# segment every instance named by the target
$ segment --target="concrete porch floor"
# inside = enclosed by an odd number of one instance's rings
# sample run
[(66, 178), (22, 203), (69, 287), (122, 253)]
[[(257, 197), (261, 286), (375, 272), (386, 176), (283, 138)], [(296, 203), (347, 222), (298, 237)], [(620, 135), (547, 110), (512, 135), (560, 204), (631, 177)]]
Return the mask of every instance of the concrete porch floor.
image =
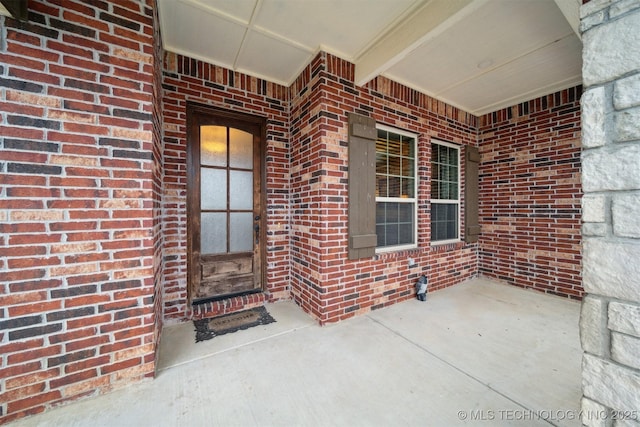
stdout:
[(79, 402), (15, 422), (10, 426), (272, 426), (379, 426), (403, 425), (444, 426), (468, 424), (485, 425), (580, 425), (578, 414), (581, 392), (581, 353), (578, 331), (580, 303), (496, 283), (480, 278), (429, 295), (426, 303), (413, 300), (322, 328), (290, 301), (266, 306), (276, 322), (197, 343), (192, 322), (164, 328), (161, 344), (157, 378), (101, 396)]

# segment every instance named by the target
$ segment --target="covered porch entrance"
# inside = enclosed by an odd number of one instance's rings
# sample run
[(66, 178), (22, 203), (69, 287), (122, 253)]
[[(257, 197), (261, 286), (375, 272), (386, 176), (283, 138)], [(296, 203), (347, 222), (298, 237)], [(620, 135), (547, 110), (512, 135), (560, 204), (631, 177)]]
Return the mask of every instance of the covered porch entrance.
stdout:
[(160, 350), (159, 373), (154, 381), (132, 386), (122, 391), (55, 410), (17, 422), (14, 426), (57, 425), (91, 426), (124, 425), (157, 426), (198, 425), (455, 425), (481, 422), (490, 425), (579, 425), (581, 352), (578, 336), (579, 302), (496, 283), (480, 278), (430, 294), (426, 303), (412, 300), (322, 328), (290, 301), (266, 305), (276, 322), (195, 344), (191, 322), (165, 328)]

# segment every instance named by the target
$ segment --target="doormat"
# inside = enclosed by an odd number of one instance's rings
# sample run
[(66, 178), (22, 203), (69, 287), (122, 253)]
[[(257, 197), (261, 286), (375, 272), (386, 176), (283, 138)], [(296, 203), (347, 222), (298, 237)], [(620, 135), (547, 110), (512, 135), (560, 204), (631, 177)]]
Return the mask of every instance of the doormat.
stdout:
[(255, 308), (251, 309), (229, 314), (210, 319), (206, 319), (194, 320), (194, 324), (196, 333), (196, 343), (201, 341), (208, 340), (217, 336), (235, 332), (239, 330), (243, 330), (260, 325), (265, 325), (276, 321), (269, 313), (264, 306)]

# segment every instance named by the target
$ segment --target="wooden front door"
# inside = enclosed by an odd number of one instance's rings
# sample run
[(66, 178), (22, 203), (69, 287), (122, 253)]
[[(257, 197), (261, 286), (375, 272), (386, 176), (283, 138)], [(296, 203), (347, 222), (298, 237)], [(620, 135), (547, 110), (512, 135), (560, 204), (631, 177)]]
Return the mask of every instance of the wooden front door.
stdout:
[(190, 301), (194, 304), (221, 299), (262, 290), (264, 233), (262, 205), (262, 164), (261, 147), (265, 128), (264, 119), (191, 104), (188, 109), (187, 191), (188, 238), (188, 285)]

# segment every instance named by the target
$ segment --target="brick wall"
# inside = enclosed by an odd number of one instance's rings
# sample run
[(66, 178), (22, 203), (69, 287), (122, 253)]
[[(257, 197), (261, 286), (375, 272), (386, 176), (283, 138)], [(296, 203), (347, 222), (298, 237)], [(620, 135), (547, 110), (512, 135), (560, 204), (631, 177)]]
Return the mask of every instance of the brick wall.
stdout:
[[(166, 319), (181, 320), (225, 313), (262, 304), (266, 298), (270, 300), (288, 298), (289, 252), (289, 189), (288, 156), (289, 150), (288, 93), (285, 87), (170, 52), (165, 52), (163, 70), (164, 170), (164, 215), (163, 226), (165, 270), (164, 277), (164, 310)], [(267, 255), (266, 259), (267, 273), (266, 293), (237, 297), (226, 301), (204, 304), (193, 307), (187, 301), (186, 220), (186, 102), (194, 102), (267, 117), (266, 145)]]
[(154, 262), (159, 253), (152, 240), (159, 233), (159, 225), (153, 221), (160, 173), (153, 164), (153, 34), (151, 1), (94, 2), (31, 0), (28, 24), (0, 16), (0, 181), (0, 422), (42, 411), (45, 407), (107, 390), (154, 374)]
[[(263, 303), (265, 299), (294, 298), (297, 303), (323, 323), (336, 321), (411, 297), (417, 276), (426, 272), (431, 280), (431, 290), (457, 283), (477, 273), (477, 245), (459, 244), (430, 248), (429, 243), (429, 162), (431, 137), (462, 144), (475, 144), (477, 136), (475, 117), (382, 78), (373, 82), (366, 88), (356, 88), (353, 82), (353, 64), (324, 53), (319, 54), (289, 88), (283, 87), (167, 51), (164, 58), (163, 88), (164, 152), (164, 289), (165, 318), (175, 321), (224, 313)], [(267, 292), (191, 307), (187, 301), (186, 264), (186, 104), (190, 101), (263, 116), (268, 118), (267, 141)], [(374, 259), (353, 262), (346, 259), (347, 205), (346, 113), (351, 111), (372, 115), (379, 122), (421, 134), (419, 168), (422, 174), (420, 217), (420, 249), (378, 256)], [(409, 257), (416, 259), (416, 267), (408, 268)]]
[[(575, 180), (579, 173), (577, 88), (478, 118), (380, 76), (363, 87), (354, 86), (354, 65), (326, 53), (320, 53), (289, 88), (161, 50), (153, 0), (85, 1), (31, 0), (29, 24), (0, 17), (4, 31), (0, 42), (0, 422), (42, 411), (49, 406), (102, 392), (153, 375), (157, 345), (163, 320), (171, 322), (223, 313), (273, 300), (292, 298), (322, 323), (333, 322), (411, 298), (418, 275), (427, 274), (431, 291), (463, 281), (481, 272), (524, 286), (574, 297), (579, 295), (579, 239), (576, 235), (580, 189)], [(191, 308), (186, 301), (186, 104), (190, 101), (266, 117), (267, 292)], [(347, 116), (351, 112), (367, 115), (384, 124), (417, 133), (419, 158), (418, 248), (353, 261), (347, 259)], [(480, 244), (430, 245), (430, 154), (432, 137), (462, 145), (462, 159), (467, 145), (481, 144), (481, 181), (483, 234)]]
[(583, 293), (581, 281), (581, 228), (580, 139), (580, 86), (526, 102), (479, 117), (480, 177), (480, 220), (482, 231), (480, 242), (480, 270), (482, 274), (522, 287), (572, 298), (580, 298)]
[[(477, 274), (477, 245), (457, 244), (430, 247), (430, 214), (428, 201), (430, 192), (430, 141), (435, 138), (464, 145), (477, 144), (476, 118), (408, 88), (380, 77), (365, 87), (356, 87), (353, 82), (354, 65), (326, 53), (320, 53), (291, 86), (291, 96), (291, 285), (293, 299), (323, 323), (334, 322), (413, 297), (415, 281), (423, 273), (429, 277), (431, 290), (458, 283)], [(352, 261), (347, 259), (347, 218), (348, 202), (347, 115), (350, 111), (373, 117), (378, 123), (392, 126), (419, 134), (419, 212), (418, 217), (419, 249), (377, 255), (373, 258)], [(416, 261), (415, 267), (409, 267), (409, 257)]]
[[(323, 290), (320, 284), (325, 278), (321, 275), (323, 253), (327, 252), (324, 241), (330, 237), (326, 235), (328, 224), (324, 224), (323, 200), (344, 199), (337, 195), (337, 190), (326, 187), (326, 199), (320, 182), (324, 174), (335, 174), (335, 170), (343, 161), (337, 156), (333, 158), (338, 165), (331, 165), (331, 170), (325, 170), (329, 162), (324, 158), (329, 156), (321, 140), (324, 136), (328, 119), (323, 94), (318, 88), (318, 75), (324, 67), (323, 56), (319, 54), (303, 71), (291, 87), (290, 120), (291, 131), (290, 156), (291, 244), (291, 284), (295, 301), (307, 312), (318, 318), (322, 318), (322, 296)], [(330, 226), (344, 228), (346, 211), (339, 212), (342, 217), (333, 220)]]

